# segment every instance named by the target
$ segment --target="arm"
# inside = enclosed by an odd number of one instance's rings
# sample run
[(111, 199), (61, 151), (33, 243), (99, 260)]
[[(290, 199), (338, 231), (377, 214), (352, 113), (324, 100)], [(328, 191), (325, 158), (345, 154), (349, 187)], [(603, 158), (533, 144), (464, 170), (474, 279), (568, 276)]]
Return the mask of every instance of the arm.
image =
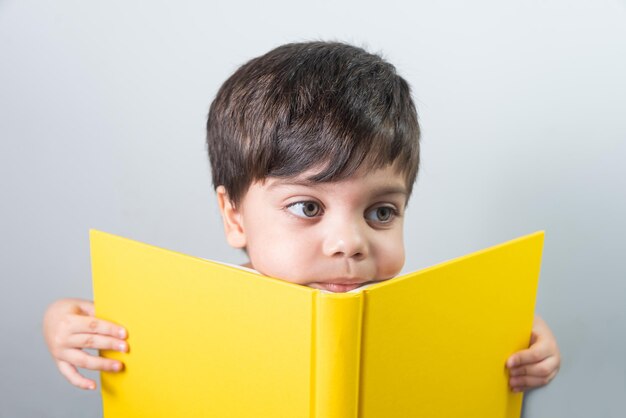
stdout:
[(120, 371), (124, 367), (121, 362), (114, 360), (92, 355), (84, 351), (85, 348), (120, 351), (124, 352), (128, 351), (127, 332), (123, 327), (94, 317), (94, 309), (93, 302), (79, 299), (61, 299), (50, 305), (44, 314), (43, 331), (44, 337), (49, 350), (60, 372), (71, 384), (84, 389), (96, 389), (96, 382), (86, 378), (79, 373), (76, 367), (106, 371)]
[(508, 359), (506, 365), (509, 370), (510, 376), (509, 384), (514, 392), (518, 392), (546, 385), (556, 376), (560, 367), (560, 353), (554, 336), (548, 326), (539, 316), (535, 316), (531, 336), (530, 347), (514, 354)]

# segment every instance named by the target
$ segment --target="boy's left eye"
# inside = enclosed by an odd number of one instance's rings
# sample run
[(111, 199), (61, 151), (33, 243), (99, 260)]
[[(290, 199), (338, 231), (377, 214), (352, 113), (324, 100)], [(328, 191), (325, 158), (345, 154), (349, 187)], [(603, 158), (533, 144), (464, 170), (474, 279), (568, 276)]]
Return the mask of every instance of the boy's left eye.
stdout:
[(393, 207), (387, 206), (378, 206), (368, 211), (365, 216), (367, 220), (382, 223), (388, 223), (397, 215), (397, 211)]

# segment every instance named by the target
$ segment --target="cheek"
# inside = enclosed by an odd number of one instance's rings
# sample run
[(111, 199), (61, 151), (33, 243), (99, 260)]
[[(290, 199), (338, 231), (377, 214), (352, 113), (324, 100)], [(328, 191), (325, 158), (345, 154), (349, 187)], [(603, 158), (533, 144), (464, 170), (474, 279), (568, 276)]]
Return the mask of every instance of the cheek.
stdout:
[(403, 268), (405, 260), (405, 251), (402, 230), (397, 231), (388, 231), (393, 233), (386, 237), (378, 246), (378, 251), (376, 256), (378, 267), (378, 277), (387, 279), (397, 276)]
[(310, 260), (314, 251), (311, 237), (302, 237), (292, 228), (287, 228), (284, 224), (276, 223), (272, 225), (266, 221), (254, 225), (255, 229), (249, 228), (248, 253), (252, 267), (265, 275), (298, 284), (304, 283), (303, 273), (309, 270)]

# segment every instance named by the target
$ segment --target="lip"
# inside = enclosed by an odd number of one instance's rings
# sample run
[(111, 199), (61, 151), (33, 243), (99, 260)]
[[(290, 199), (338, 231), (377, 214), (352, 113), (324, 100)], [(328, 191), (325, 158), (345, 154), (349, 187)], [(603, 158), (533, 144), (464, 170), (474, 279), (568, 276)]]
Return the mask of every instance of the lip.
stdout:
[(315, 283), (311, 283), (309, 286), (316, 288), (325, 290), (336, 293), (341, 293), (348, 292), (371, 282), (349, 283), (321, 283), (317, 282)]

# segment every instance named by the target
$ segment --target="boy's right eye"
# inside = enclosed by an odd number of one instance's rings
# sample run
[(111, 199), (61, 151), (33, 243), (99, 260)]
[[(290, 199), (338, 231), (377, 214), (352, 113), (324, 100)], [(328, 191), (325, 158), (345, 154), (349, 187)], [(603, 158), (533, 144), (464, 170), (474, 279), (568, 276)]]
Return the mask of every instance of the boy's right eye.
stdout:
[(297, 216), (305, 218), (310, 218), (318, 216), (321, 214), (322, 210), (319, 203), (312, 201), (303, 201), (301, 202), (296, 202), (287, 206), (287, 209), (292, 213)]

